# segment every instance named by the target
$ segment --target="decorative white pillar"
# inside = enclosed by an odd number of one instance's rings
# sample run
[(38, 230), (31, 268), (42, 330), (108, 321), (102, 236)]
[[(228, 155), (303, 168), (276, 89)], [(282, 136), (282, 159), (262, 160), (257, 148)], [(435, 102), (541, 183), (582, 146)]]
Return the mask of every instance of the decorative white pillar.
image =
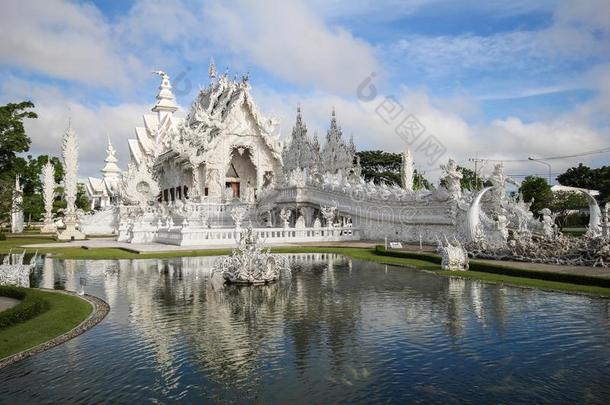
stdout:
[(85, 235), (78, 229), (79, 221), (75, 204), (77, 192), (78, 153), (78, 147), (77, 136), (74, 130), (69, 126), (64, 136), (62, 145), (65, 173), (64, 182), (65, 198), (67, 203), (64, 218), (65, 229), (59, 232), (57, 236), (58, 240), (80, 240), (85, 239)]
[(53, 220), (52, 212), (53, 202), (55, 195), (55, 170), (53, 164), (49, 161), (42, 167), (42, 185), (43, 199), (45, 211), (43, 227), (41, 229), (41, 233), (53, 233), (57, 232), (57, 228)]
[(24, 228), (24, 216), (22, 207), (23, 199), (23, 191), (20, 184), (19, 177), (20, 176), (16, 176), (15, 183), (15, 188), (13, 191), (13, 195), (11, 215), (11, 233), (22, 233)]

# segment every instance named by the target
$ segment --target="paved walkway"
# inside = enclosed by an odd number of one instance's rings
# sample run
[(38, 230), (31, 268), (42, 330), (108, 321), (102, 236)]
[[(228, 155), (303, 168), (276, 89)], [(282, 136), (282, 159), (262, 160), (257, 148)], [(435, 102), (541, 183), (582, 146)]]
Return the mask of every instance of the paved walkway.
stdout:
[[(228, 249), (233, 246), (211, 244), (195, 246), (179, 246), (156, 243), (130, 244), (132, 243), (119, 242), (110, 238), (98, 238), (90, 240), (75, 241), (56, 243), (48, 243), (23, 245), (22, 247), (33, 249), (48, 248), (64, 248), (68, 247), (93, 249), (98, 248), (118, 248), (137, 253), (156, 253), (219, 249)], [(294, 243), (269, 243), (266, 245), (271, 247), (302, 246), (312, 247), (316, 246), (327, 247), (346, 247), (367, 248), (375, 246), (376, 242), (356, 241), (347, 241), (343, 242), (316, 242)]]
[(5, 297), (0, 297), (0, 312), (11, 308), (19, 304), (21, 301), (13, 298)]

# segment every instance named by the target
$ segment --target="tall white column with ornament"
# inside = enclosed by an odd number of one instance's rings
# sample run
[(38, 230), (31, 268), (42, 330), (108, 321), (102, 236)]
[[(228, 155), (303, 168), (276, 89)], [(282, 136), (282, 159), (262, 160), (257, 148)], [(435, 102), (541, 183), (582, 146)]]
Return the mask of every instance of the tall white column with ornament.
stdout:
[(57, 238), (60, 240), (80, 240), (85, 239), (85, 235), (78, 229), (79, 221), (75, 206), (77, 190), (78, 154), (78, 144), (76, 132), (69, 126), (64, 135), (62, 147), (65, 173), (64, 182), (65, 199), (67, 203), (64, 218), (65, 229), (59, 231)]
[(43, 199), (45, 212), (43, 222), (43, 226), (41, 229), (41, 233), (53, 233), (57, 232), (57, 228), (53, 220), (52, 212), (53, 202), (55, 195), (55, 170), (53, 165), (51, 162), (47, 162), (42, 169), (42, 185)]

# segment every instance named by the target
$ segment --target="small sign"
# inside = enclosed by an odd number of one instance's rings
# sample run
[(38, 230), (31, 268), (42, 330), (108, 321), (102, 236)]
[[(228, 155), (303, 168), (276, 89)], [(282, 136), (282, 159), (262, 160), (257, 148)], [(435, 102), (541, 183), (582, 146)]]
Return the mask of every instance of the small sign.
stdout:
[(86, 286), (87, 284), (87, 279), (83, 277), (80, 277), (80, 285), (82, 286)]
[(390, 242), (390, 248), (395, 249), (402, 249), (403, 247), (402, 243), (400, 242)]

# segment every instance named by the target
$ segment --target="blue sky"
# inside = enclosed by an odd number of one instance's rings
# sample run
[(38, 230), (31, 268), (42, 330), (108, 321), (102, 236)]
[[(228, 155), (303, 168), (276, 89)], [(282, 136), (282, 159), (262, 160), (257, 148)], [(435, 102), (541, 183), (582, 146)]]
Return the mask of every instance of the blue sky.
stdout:
[[(324, 135), (333, 106), (346, 136), (352, 135), (359, 149), (403, 150), (407, 145), (394, 131), (396, 122), (388, 123), (374, 111), (389, 96), (394, 97), (406, 114), (413, 114), (446, 150), (443, 161), (450, 156), (465, 163), (474, 154), (495, 159), (522, 159), (528, 156), (548, 157), (610, 147), (610, 3), (606, 0), (477, 1), (417, 0), (346, 1), (332, 0), (241, 1), (237, 0), (95, 1), (28, 0), (5, 5), (0, 21), (5, 39), (0, 45), (0, 102), (33, 100), (41, 117), (26, 126), (33, 139), (32, 153), (59, 153), (59, 140), (70, 116), (81, 139), (82, 175), (96, 175), (101, 167), (106, 137), (112, 138), (124, 168), (128, 159), (126, 140), (153, 102), (159, 79), (149, 72), (160, 68), (170, 73), (183, 115), (200, 87), (206, 85), (209, 60), (214, 57), (219, 70), (239, 75), (249, 72), (253, 93), (262, 111), (281, 120), (277, 135), (286, 136), (293, 125), (296, 106), (301, 103), (309, 131)], [(608, 154), (553, 161), (555, 173), (581, 161), (593, 165), (607, 164)], [(371, 101), (359, 100), (355, 89), (373, 72), (377, 97)], [(431, 163), (414, 143), (416, 166), (434, 176), (441, 160)], [(541, 173), (541, 166), (526, 162), (506, 164), (508, 173)]]

